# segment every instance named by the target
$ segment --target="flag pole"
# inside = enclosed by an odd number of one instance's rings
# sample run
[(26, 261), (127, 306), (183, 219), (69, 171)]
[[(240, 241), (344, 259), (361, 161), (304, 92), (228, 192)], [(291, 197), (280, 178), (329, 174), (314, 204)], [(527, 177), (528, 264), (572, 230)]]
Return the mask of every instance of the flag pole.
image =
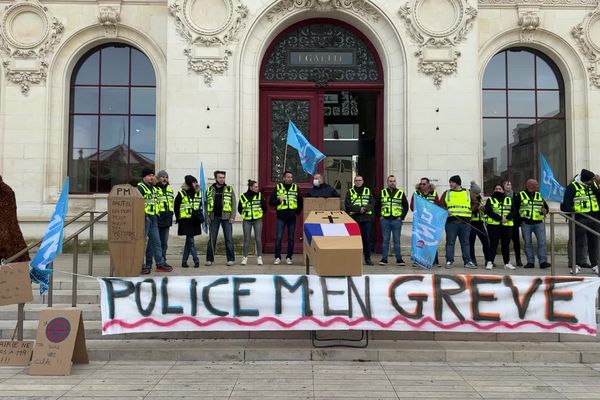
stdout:
[(288, 146), (286, 141), (286, 143), (284, 155), (283, 171), (284, 173), (287, 169), (286, 166), (287, 154)]

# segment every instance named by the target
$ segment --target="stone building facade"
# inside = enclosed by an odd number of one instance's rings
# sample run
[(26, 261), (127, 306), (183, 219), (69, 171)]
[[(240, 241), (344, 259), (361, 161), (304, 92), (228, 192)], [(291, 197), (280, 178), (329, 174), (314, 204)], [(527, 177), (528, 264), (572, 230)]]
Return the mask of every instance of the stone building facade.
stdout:
[(309, 188), (309, 177), (302, 174), (296, 152), (284, 149), (287, 120), (292, 120), (329, 157), (320, 165), (328, 180), (344, 193), (356, 172), (366, 176), (368, 185), (381, 188), (385, 176), (392, 173), (409, 193), (421, 176), (430, 177), (443, 191), (450, 176), (460, 173), (464, 182), (481, 181), (488, 192), (499, 179), (512, 179), (518, 187), (530, 176), (539, 176), (539, 153), (543, 153), (563, 183), (583, 167), (600, 172), (600, 161), (592, 154), (600, 145), (600, 10), (596, 0), (70, 0), (0, 0), (0, 175), (15, 190), (26, 237), (39, 236), (68, 174), (71, 181), (70, 212), (106, 208), (106, 193), (112, 184), (136, 180), (143, 165), (167, 170), (176, 187), (186, 174), (197, 175), (201, 161), (206, 171), (226, 169), (228, 182), (242, 192), (247, 179), (254, 178), (269, 192), (284, 168), (296, 171), (304, 188)]

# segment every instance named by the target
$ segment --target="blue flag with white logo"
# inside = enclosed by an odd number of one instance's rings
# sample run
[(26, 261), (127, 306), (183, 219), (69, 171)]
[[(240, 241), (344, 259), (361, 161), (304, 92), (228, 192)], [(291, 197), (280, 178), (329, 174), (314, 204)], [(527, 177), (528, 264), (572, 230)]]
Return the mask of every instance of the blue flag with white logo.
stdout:
[(445, 225), (448, 214), (446, 210), (428, 201), (419, 195), (414, 195), (414, 209), (412, 231), (412, 241), (411, 260), (415, 263), (427, 269), (431, 269), (432, 267)]
[(53, 270), (47, 267), (62, 251), (63, 231), (64, 222), (68, 208), (69, 179), (67, 176), (63, 188), (43, 239), (39, 249), (34, 258), (30, 264), (30, 275), (32, 282), (39, 284), (40, 295), (44, 295), (48, 291), (49, 280)]
[(199, 183), (202, 195), (202, 206), (201, 204), (204, 220), (202, 226), (204, 233), (208, 233), (208, 224), (206, 220), (206, 210), (205, 205), (206, 201), (206, 185), (204, 171), (203, 166), (203, 162), (201, 162), (200, 170)]
[(287, 144), (288, 145), (298, 150), (303, 170), (310, 175), (314, 175), (316, 172), (318, 163), (323, 160), (326, 156), (308, 142), (306, 138), (290, 119), (288, 127)]
[(563, 200), (565, 189), (555, 178), (552, 170), (549, 165), (544, 156), (540, 152), (541, 170), (541, 176), (540, 191), (542, 198), (548, 201), (562, 202)]

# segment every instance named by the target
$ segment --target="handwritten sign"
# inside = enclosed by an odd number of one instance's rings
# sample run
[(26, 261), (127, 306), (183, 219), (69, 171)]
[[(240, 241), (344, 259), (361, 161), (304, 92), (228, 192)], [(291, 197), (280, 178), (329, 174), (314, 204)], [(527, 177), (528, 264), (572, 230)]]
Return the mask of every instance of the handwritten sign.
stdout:
[(81, 310), (75, 309), (67, 310), (45, 310), (41, 311), (31, 365), (29, 375), (70, 375), (72, 363), (88, 363), (88, 357), (85, 342), (85, 335)]
[(33, 341), (23, 341), (1, 340), (0, 343), (0, 366), (24, 366), (28, 365), (31, 359), (34, 343)]
[(186, 276), (134, 278), (99, 278), (101, 290), (102, 334), (145, 332), (183, 331), (334, 330), (452, 331), (457, 332), (546, 332), (596, 335), (596, 302), (600, 278), (576, 276), (547, 276), (543, 277), (474, 275), (411, 274), (407, 275), (371, 275), (340, 277), (322, 277), (311, 275)]
[(31, 280), (29, 274), (29, 262), (20, 262), (22, 263), (17, 263), (0, 266), (0, 306), (14, 304), (25, 303), (33, 301)]

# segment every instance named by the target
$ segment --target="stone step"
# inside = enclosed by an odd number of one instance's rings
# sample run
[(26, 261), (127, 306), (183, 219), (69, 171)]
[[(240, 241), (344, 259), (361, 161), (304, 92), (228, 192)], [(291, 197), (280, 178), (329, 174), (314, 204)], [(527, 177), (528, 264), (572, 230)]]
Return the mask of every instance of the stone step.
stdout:
[[(100, 300), (100, 289), (78, 289), (77, 294), (77, 304), (99, 304)], [(53, 292), (53, 304), (71, 304), (72, 297), (72, 293), (71, 289), (55, 289)], [(38, 292), (35, 290), (31, 304), (42, 304), (47, 303), (47, 296), (41, 297)]]
[(230, 340), (87, 340), (88, 352), (91, 360), (102, 361), (231, 361), (385, 361), (412, 362), (495, 362), (510, 363), (514, 362), (527, 363), (600, 363), (600, 343), (480, 342), (476, 343), (465, 341), (397, 341), (383, 340), (370, 342), (368, 347), (363, 349), (335, 347), (329, 348), (314, 348), (309, 340), (281, 340), (240, 339)]
[[(45, 304), (39, 304), (27, 303), (24, 308), (24, 321), (39, 321), (39, 314), (41, 310), (50, 309), (60, 309), (71, 308), (71, 304), (54, 304), (52, 308), (50, 308)], [(101, 320), (100, 304), (78, 304), (77, 308), (83, 311), (84, 321), (97, 321)], [(16, 305), (11, 305), (7, 306), (0, 306), (0, 321), (16, 321), (18, 312)]]

